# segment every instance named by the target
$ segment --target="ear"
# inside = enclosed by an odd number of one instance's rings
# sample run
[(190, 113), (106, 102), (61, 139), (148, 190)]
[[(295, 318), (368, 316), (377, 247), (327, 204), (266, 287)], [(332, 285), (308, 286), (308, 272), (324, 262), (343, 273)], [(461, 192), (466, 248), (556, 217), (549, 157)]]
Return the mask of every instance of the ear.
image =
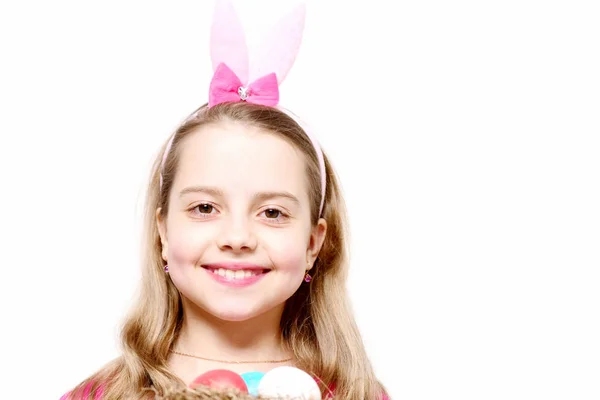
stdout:
[(320, 218), (316, 226), (312, 228), (311, 234), (309, 242), (309, 246), (307, 249), (307, 264), (310, 264), (308, 270), (312, 269), (312, 268), (325, 240), (327, 228), (327, 224), (326, 219)]
[(161, 253), (163, 260), (168, 262), (167, 256), (168, 252), (168, 244), (166, 232), (166, 221), (162, 218), (161, 213), (161, 208), (156, 209), (156, 221), (161, 242), (162, 246), (162, 253)]
[(229, 0), (216, 0), (215, 9), (211, 28), (210, 43), (210, 52), (213, 69), (214, 72), (221, 63), (226, 64), (237, 76), (244, 86), (248, 83), (249, 57), (247, 45), (243, 27), (232, 4)]
[(271, 30), (269, 34), (263, 41), (262, 45), (253, 51), (250, 69), (249, 81), (251, 82), (261, 77), (270, 73), (275, 73), (279, 84), (283, 82), (294, 63), (299, 50), (302, 39), (305, 23), (306, 8), (305, 4), (301, 4), (279, 21)]

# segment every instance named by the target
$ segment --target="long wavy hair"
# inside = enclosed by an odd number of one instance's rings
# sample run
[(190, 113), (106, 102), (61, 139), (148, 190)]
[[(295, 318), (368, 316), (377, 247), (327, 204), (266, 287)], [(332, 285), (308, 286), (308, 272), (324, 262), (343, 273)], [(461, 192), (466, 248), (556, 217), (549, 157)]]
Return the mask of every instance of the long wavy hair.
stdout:
[[(164, 265), (155, 211), (160, 208), (164, 218), (169, 208), (169, 195), (178, 167), (182, 143), (187, 136), (196, 132), (204, 125), (229, 120), (256, 127), (286, 140), (302, 152), (305, 156), (312, 225), (316, 225), (320, 217), (321, 186), (319, 165), (315, 150), (304, 130), (289, 114), (275, 108), (240, 102), (222, 104), (209, 108), (205, 105), (196, 110), (176, 131), (163, 164), (163, 155), (167, 148), (166, 142), (156, 158), (151, 172), (145, 203), (141, 285), (137, 298), (125, 320), (121, 332), (122, 355), (79, 384), (71, 393), (72, 398), (93, 398), (98, 391), (102, 391), (102, 399), (150, 399), (148, 388), (159, 394), (185, 383), (169, 371), (167, 360), (171, 349), (178, 337), (183, 319), (183, 311), (180, 293), (163, 270)], [(298, 367), (314, 375), (322, 381), (325, 395), (327, 386), (335, 386), (335, 399), (346, 400), (379, 399), (384, 389), (375, 376), (350, 307), (346, 286), (348, 270), (348, 239), (346, 209), (336, 174), (324, 154), (326, 170), (326, 190), (322, 216), (327, 222), (327, 231), (324, 243), (312, 270), (313, 279), (309, 285), (302, 285), (286, 303), (280, 325), (283, 341), (292, 351)], [(88, 396), (81, 396), (87, 387)]]

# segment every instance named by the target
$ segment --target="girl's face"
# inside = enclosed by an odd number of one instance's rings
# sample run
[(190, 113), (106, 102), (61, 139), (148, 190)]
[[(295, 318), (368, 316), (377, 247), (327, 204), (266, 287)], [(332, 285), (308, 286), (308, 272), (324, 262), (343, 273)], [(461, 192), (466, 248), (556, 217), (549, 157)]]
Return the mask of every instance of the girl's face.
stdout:
[(158, 209), (157, 216), (163, 249), (162, 256), (168, 262), (171, 279), (184, 297), (196, 306), (220, 319), (230, 321), (243, 321), (270, 311), (278, 312), (302, 283), (306, 271), (312, 267), (325, 237), (326, 223), (322, 218), (316, 227), (311, 227), (307, 179), (303, 154), (284, 139), (259, 129), (232, 122), (222, 122), (205, 126), (188, 136), (181, 144), (181, 156), (171, 194), (167, 220), (161, 220)]

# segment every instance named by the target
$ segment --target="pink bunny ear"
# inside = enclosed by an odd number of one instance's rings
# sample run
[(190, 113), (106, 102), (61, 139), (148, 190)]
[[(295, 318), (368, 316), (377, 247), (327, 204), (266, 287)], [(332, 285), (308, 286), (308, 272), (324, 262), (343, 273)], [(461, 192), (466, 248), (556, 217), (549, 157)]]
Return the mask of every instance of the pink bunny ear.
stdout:
[(243, 28), (239, 19), (230, 1), (226, 0), (217, 0), (212, 24), (211, 33), (210, 49), (213, 71), (215, 71), (220, 63), (225, 63), (239, 78), (243, 85), (248, 84), (249, 57)]
[(306, 8), (303, 3), (292, 12), (278, 22), (265, 39), (262, 46), (253, 51), (252, 61), (249, 78), (251, 82), (270, 73), (275, 73), (279, 84), (281, 84), (294, 63), (296, 57), (301, 43), (305, 22)]

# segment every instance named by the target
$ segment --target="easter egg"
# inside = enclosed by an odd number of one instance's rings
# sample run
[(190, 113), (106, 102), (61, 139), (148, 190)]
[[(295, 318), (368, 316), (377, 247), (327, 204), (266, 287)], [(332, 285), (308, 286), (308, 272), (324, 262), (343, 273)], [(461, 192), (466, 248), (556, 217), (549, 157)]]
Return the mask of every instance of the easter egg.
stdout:
[(199, 386), (206, 386), (215, 389), (222, 389), (235, 388), (245, 393), (249, 392), (247, 386), (243, 378), (238, 374), (232, 371), (223, 369), (219, 369), (215, 370), (211, 370), (195, 378), (193, 382), (189, 386), (193, 389)]
[(292, 398), (300, 400), (321, 400), (321, 393), (317, 384), (313, 378), (306, 372), (294, 367), (286, 366), (281, 366), (273, 369), (265, 374), (259, 383), (258, 394), (265, 397), (273, 397)]
[(262, 372), (249, 372), (241, 374), (241, 376), (247, 385), (249, 394), (254, 396), (258, 396), (258, 387), (259, 383), (265, 374)]

